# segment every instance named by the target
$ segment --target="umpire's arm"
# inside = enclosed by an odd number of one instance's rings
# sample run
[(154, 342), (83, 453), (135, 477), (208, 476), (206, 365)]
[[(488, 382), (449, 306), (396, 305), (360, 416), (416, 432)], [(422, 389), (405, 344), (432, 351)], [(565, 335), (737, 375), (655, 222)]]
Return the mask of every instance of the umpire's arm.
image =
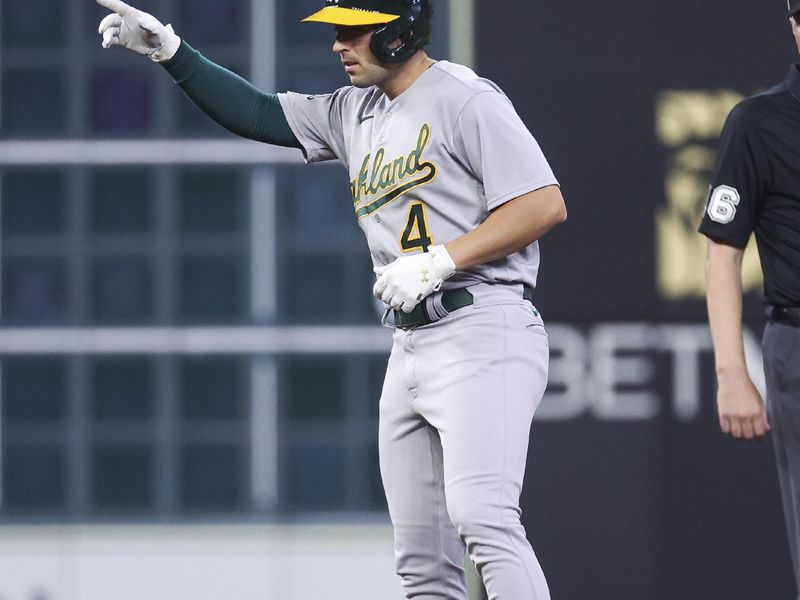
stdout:
[(737, 438), (750, 440), (762, 438), (769, 428), (765, 407), (760, 395), (748, 374), (745, 361), (742, 332), (742, 285), (741, 268), (744, 249), (708, 237), (706, 271), (707, 305), (715, 356), (716, 373), (718, 385), (717, 400), (721, 430)]

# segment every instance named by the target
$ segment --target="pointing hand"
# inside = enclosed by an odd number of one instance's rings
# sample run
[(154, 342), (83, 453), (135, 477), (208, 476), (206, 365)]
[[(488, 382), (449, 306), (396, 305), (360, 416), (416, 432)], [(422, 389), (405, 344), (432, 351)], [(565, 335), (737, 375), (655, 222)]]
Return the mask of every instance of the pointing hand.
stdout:
[(137, 9), (120, 0), (96, 0), (98, 4), (112, 11), (101, 22), (98, 30), (103, 39), (102, 46), (108, 48), (114, 45), (121, 46), (139, 54), (148, 56), (153, 60), (159, 62), (171, 59), (177, 51), (180, 45), (180, 39), (175, 33), (171, 25), (164, 25), (153, 16)]

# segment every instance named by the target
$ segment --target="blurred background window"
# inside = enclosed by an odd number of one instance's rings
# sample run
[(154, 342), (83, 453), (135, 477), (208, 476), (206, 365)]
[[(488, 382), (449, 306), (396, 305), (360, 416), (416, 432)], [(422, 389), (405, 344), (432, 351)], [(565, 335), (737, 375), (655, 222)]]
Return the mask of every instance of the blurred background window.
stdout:
[(67, 472), (66, 457), (63, 446), (45, 442), (40, 443), (6, 442), (2, 459), (3, 472), (4, 512), (11, 516), (20, 515), (59, 518), (66, 514), (67, 482)]
[(90, 384), (92, 392), (92, 414), (97, 421), (132, 422), (148, 423), (155, 416), (156, 371), (153, 359), (146, 357), (110, 357), (95, 358), (91, 367)]
[(104, 67), (96, 70), (93, 75), (91, 86), (90, 113), (90, 130), (95, 134), (143, 136), (151, 132), (154, 122), (154, 115), (156, 110), (154, 94), (157, 81), (153, 79), (152, 69), (148, 69), (149, 64), (135, 68)]
[(207, 421), (235, 421), (244, 419), (248, 416), (244, 401), (247, 392), (246, 387), (248, 383), (247, 370), (248, 364), (237, 358), (203, 358), (181, 360), (179, 373), (181, 408), (181, 417), (188, 422), (201, 423)]
[(67, 124), (67, 113), (69, 106), (67, 99), (67, 86), (64, 73), (59, 69), (43, 67), (3, 68), (1, 79), (2, 83), (3, 111), (2, 131), (5, 135), (38, 136), (60, 134), (65, 131)]
[(4, 399), (2, 416), (4, 424), (12, 427), (16, 425), (36, 423), (43, 424), (59, 424), (67, 417), (67, 366), (62, 359), (46, 357), (47, 358), (11, 358), (4, 361), (3, 367), (2, 394)]
[(66, 185), (65, 174), (59, 170), (45, 169), (20, 169), (3, 175), (1, 190), (3, 202), (2, 227), (2, 234), (18, 234), (41, 233), (56, 234), (62, 232), (66, 224)]
[(148, 233), (154, 224), (155, 216), (154, 204), (156, 199), (155, 181), (153, 169), (123, 167), (118, 168), (94, 169), (90, 176), (90, 216), (91, 230), (98, 234), (143, 233)]
[(146, 514), (152, 507), (155, 496), (154, 491), (154, 453), (152, 447), (129, 442), (122, 444), (98, 444), (93, 449), (92, 465), (93, 491), (92, 504), (94, 514), (113, 513), (127, 513)]
[(151, 320), (154, 313), (153, 300), (153, 269), (149, 259), (129, 257), (104, 257), (96, 261), (92, 269), (91, 311), (94, 322), (112, 324), (145, 323)]
[(0, 21), (0, 33), (4, 46), (13, 49), (50, 48), (62, 48), (66, 41), (66, 24), (67, 4), (61, 0), (38, 0), (31, 2), (24, 0), (3, 0), (0, 4), (0, 9), (3, 17)]
[(68, 284), (65, 263), (62, 259), (33, 256), (10, 256), (3, 261), (2, 294), (5, 321), (18, 324), (54, 324), (65, 321), (68, 309)]

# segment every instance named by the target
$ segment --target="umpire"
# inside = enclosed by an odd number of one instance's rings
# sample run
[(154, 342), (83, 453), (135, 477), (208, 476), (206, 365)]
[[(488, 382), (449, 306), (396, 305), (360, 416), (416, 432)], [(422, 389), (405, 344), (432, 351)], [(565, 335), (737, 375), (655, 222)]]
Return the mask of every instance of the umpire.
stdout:
[[(800, 589), (800, 65), (793, 65), (783, 83), (743, 101), (732, 110), (723, 130), (708, 204), (699, 230), (709, 238), (706, 271), (708, 312), (714, 346), (718, 387), (717, 400), (721, 430), (735, 438), (749, 440), (762, 438), (771, 427), (795, 577)], [(763, 272), (768, 321), (763, 337), (764, 365), (767, 387), (767, 409), (745, 368), (741, 325), (742, 305), (741, 265), (743, 253), (751, 233), (755, 234)], [(800, 52), (800, 0), (790, 0), (788, 18)]]

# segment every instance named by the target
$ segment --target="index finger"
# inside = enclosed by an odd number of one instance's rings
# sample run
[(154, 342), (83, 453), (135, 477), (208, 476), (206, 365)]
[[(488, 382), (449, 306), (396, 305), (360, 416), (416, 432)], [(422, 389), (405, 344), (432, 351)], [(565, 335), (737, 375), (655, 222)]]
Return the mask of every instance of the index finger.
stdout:
[(98, 4), (122, 16), (124, 16), (133, 8), (121, 0), (96, 0)]

